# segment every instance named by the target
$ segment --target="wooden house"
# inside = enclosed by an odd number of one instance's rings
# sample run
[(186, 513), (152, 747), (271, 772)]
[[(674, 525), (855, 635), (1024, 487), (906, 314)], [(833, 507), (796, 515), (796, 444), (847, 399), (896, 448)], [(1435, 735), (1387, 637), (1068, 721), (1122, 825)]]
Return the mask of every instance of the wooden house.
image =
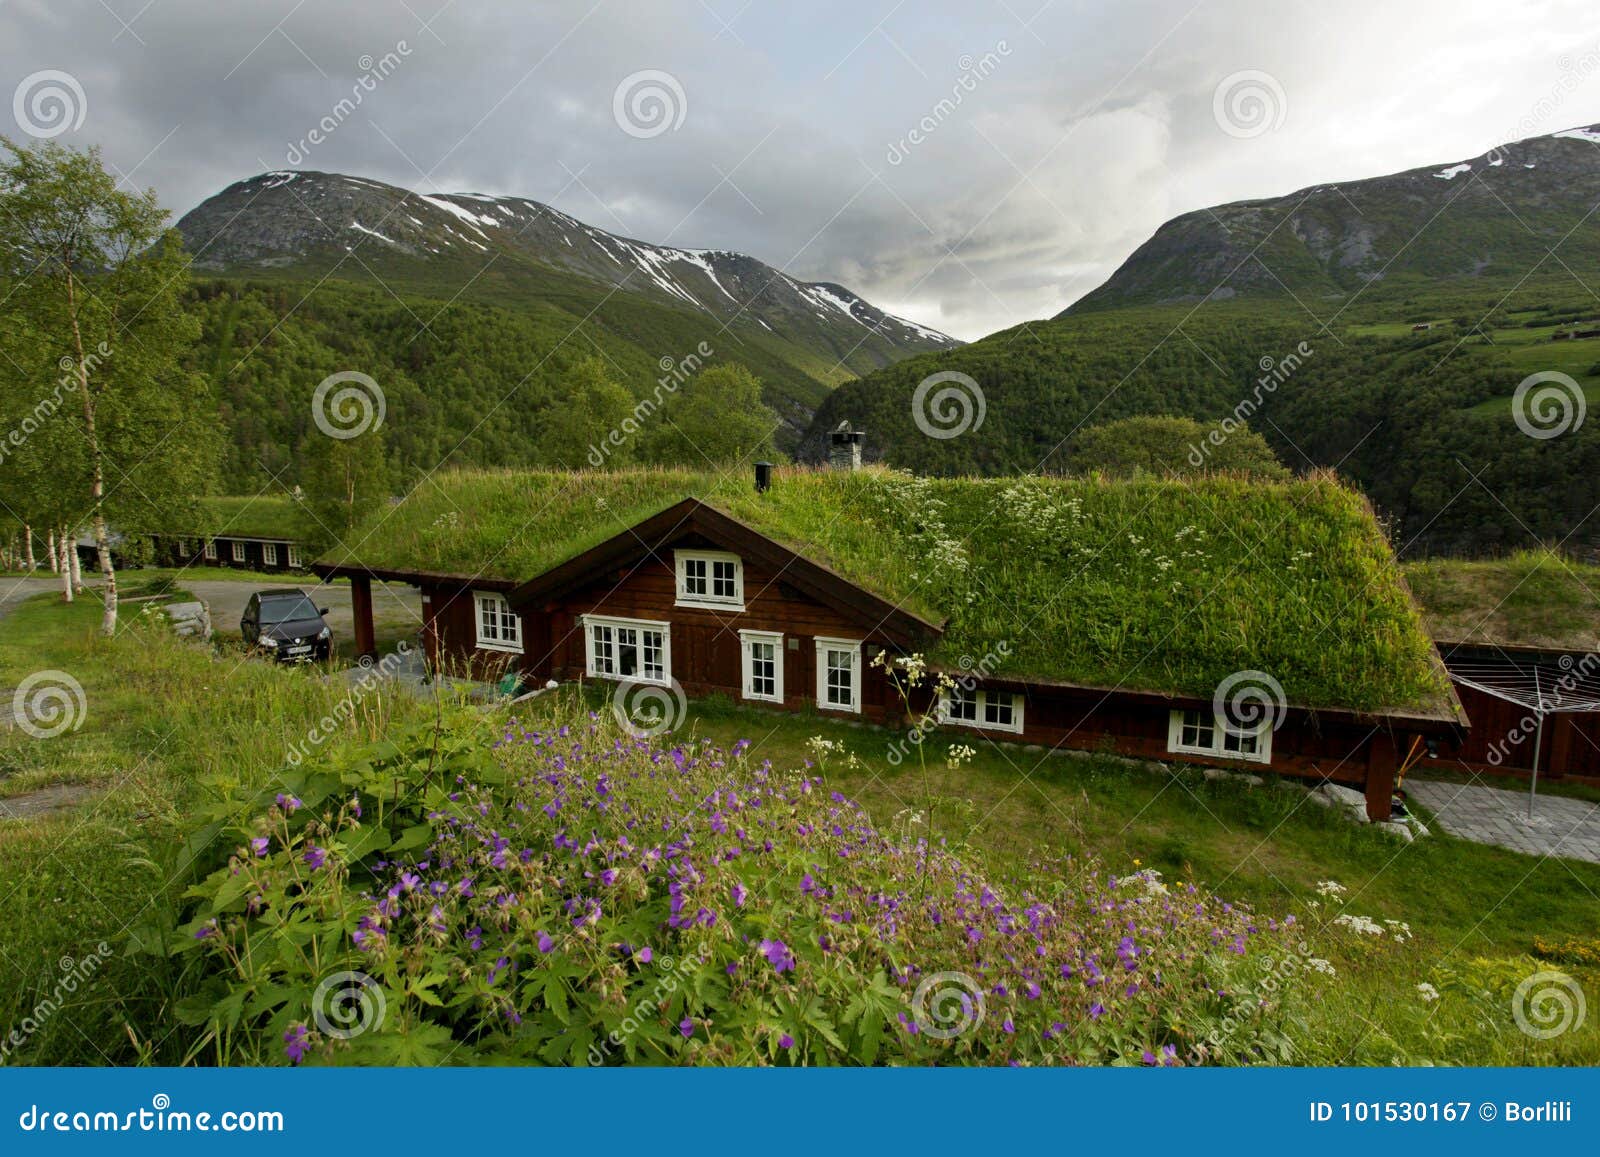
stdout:
[[(1352, 786), (1366, 793), (1371, 816), (1387, 819), (1396, 771), (1424, 747), (1464, 725), (1448, 681), (1366, 502), (1328, 477), (1272, 485), (1239, 480), (917, 479), (888, 470), (777, 470), (764, 490), (744, 479), (673, 471), (443, 475), (352, 537), (363, 545), (319, 560), (315, 572), (352, 581), (359, 650), (371, 647), (371, 580), (412, 582), (422, 589), (425, 646), (434, 664), (467, 666), (481, 678), (516, 670), (532, 680), (657, 684), (691, 698), (714, 694), (749, 705), (902, 728), (930, 710), (947, 735), (1251, 769)], [(904, 700), (885, 667), (905, 674), (897, 660), (924, 664), (945, 686), (925, 682)]]
[(168, 528), (150, 535), (153, 561), (159, 565), (237, 568), (260, 572), (305, 572), (313, 558), (304, 540), (304, 518), (294, 500), (284, 496), (212, 497), (201, 501), (201, 516), (195, 525), (178, 530)]

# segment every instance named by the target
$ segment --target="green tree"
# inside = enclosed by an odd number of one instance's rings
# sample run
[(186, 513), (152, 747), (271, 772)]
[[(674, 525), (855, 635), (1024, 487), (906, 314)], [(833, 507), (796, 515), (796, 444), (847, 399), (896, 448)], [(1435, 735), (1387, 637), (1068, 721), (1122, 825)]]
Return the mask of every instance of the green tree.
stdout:
[(606, 361), (597, 355), (582, 359), (572, 367), (545, 411), (537, 443), (537, 457), (541, 465), (570, 469), (626, 465), (634, 456), (633, 438), (625, 436), (625, 424), (632, 415), (636, 400), (615, 380)]
[(1077, 436), (1067, 459), (1072, 470), (1083, 472), (1098, 470), (1117, 477), (1142, 473), (1179, 476), (1214, 471), (1232, 471), (1270, 479), (1287, 478), (1290, 473), (1278, 459), (1264, 438), (1241, 423), (1203, 423), (1187, 417), (1161, 416), (1135, 416), (1086, 429)]
[(711, 367), (688, 381), (654, 418), (647, 444), (647, 457), (656, 463), (696, 467), (733, 465), (773, 453), (773, 436), (781, 424), (777, 414), (762, 401), (762, 382), (747, 369), (737, 363)]
[[(14, 284), (3, 321), (24, 326), (32, 336), (35, 374), (54, 363), (67, 404), (54, 409), (47, 422), (54, 446), (79, 445), (51, 468), (53, 489), (78, 507), (68, 527), (87, 521), (94, 535), (103, 582), (103, 633), (114, 633), (117, 621), (117, 589), (108, 529), (114, 520), (126, 531), (183, 519), (213, 475), (219, 446), (217, 413), (203, 380), (183, 367), (199, 330), (184, 306), (188, 260), (153, 191), (125, 193), (102, 165), (98, 150), (77, 151), (46, 141), (25, 149), (0, 136), (0, 220), (6, 221), (8, 242), (0, 258)], [(34, 384), (44, 391), (47, 379), (39, 375)]]
[(380, 508), (390, 496), (393, 482), (380, 428), (372, 428), (354, 437), (340, 438), (318, 433), (310, 434), (301, 449), (303, 503), (307, 516), (307, 540), (322, 548), (333, 544)]

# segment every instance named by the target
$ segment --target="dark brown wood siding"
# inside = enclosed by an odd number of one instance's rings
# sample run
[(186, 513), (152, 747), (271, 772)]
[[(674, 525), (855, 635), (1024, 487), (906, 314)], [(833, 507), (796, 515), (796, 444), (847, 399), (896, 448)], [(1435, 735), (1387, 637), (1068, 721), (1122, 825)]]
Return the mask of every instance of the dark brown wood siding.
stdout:
[[(672, 675), (690, 696), (721, 692), (736, 700), (742, 695), (741, 629), (783, 634), (784, 706), (796, 709), (815, 702), (817, 638), (862, 639), (862, 716), (881, 723), (902, 713), (882, 680), (870, 666), (870, 649), (888, 644), (879, 632), (813, 600), (786, 584), (781, 575), (744, 561), (745, 610), (741, 611), (678, 606), (671, 552), (666, 557), (604, 575), (546, 609), (548, 635), (541, 636), (542, 651), (530, 652), (530, 670), (562, 681), (585, 676), (586, 651), (580, 616), (590, 614), (668, 622), (671, 630)], [(525, 615), (525, 621), (541, 617), (538, 613)]]
[[(1453, 762), (1467, 770), (1528, 775), (1533, 768), (1537, 723), (1527, 708), (1459, 683), (1455, 688), (1472, 726), (1452, 755)], [(1546, 715), (1538, 762), (1540, 777), (1600, 777), (1600, 713), (1559, 713)]]

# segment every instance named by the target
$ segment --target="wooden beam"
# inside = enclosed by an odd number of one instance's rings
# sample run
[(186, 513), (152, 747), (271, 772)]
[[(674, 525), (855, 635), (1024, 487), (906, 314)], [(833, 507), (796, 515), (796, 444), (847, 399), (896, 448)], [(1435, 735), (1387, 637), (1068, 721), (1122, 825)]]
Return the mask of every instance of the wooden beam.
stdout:
[(352, 575), (350, 579), (354, 625), (354, 644), (357, 657), (376, 657), (371, 581), (369, 577)]
[(1409, 740), (1409, 736), (1399, 736), (1381, 728), (1374, 734), (1369, 749), (1365, 794), (1368, 819), (1373, 822), (1386, 822), (1392, 817), (1392, 802), (1398, 764), (1398, 744), (1402, 739)]

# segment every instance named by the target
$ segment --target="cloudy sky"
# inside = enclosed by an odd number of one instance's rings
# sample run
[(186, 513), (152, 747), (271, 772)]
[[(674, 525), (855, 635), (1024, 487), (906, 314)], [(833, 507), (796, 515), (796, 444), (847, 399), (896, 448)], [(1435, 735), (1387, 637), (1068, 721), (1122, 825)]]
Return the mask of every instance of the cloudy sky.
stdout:
[(571, 0), (0, 0), (0, 133), (60, 129), (61, 142), (101, 145), (108, 160), (179, 214), (229, 183), (262, 170), (295, 167), (367, 176), (426, 192), (465, 191), (532, 196), (598, 226), (654, 242), (745, 250), (802, 278), (840, 281), (890, 310), (967, 338), (1058, 311), (1096, 285), (1167, 217), (1205, 205), (1479, 155), (1499, 142), (1600, 121), (1600, 11), (1591, 0), (1119, 0)]

